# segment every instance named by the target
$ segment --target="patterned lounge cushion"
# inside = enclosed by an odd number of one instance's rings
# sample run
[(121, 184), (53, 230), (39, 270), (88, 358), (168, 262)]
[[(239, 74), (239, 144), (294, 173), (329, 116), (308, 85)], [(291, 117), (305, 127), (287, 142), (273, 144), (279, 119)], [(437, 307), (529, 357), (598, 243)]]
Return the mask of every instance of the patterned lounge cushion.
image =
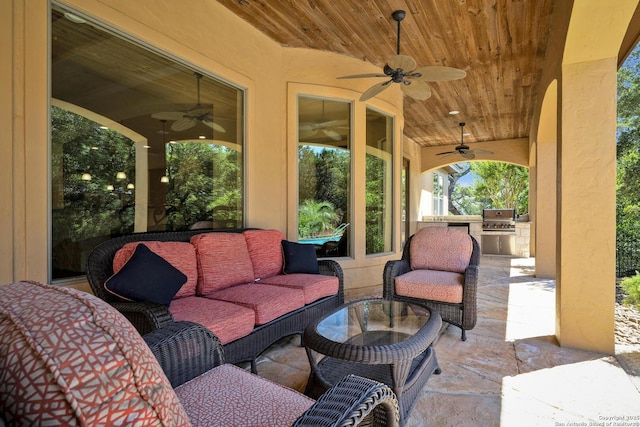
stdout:
[(447, 271), (451, 271), (463, 273), (468, 266), (472, 254), (473, 246), (470, 236), (464, 232), (453, 228), (443, 227), (426, 227), (419, 230), (413, 237), (410, 244), (411, 264), (411, 269), (425, 269)]
[(311, 244), (300, 244), (300, 243), (283, 240), (282, 243), (282, 250), (284, 258), (283, 272), (286, 274), (302, 273), (315, 274), (319, 273), (318, 263), (316, 253), (315, 246)]
[(245, 238), (242, 233), (219, 232), (194, 235), (190, 240), (196, 249), (198, 265), (198, 279), (197, 294), (207, 296), (219, 290), (238, 284), (253, 282), (254, 278), (254, 273)]
[(176, 388), (176, 392), (186, 411), (194, 425), (260, 427), (280, 427), (292, 425), (303, 412), (313, 405), (314, 401), (302, 394), (245, 371), (233, 365), (227, 364), (217, 367)]
[(334, 295), (338, 292), (339, 286), (339, 281), (337, 277), (317, 274), (289, 274), (273, 276), (258, 282), (259, 285), (266, 284), (288, 287), (297, 289), (301, 289), (304, 293), (305, 305), (324, 297)]
[(157, 361), (139, 334), (123, 316), (103, 301), (87, 293), (68, 288), (43, 285), (33, 282), (21, 282), (0, 286), (0, 411), (8, 425), (90, 425), (129, 425), (133, 419), (139, 425), (160, 425), (189, 426), (187, 415)]
[(304, 306), (304, 292), (299, 289), (295, 289), (278, 286), (265, 285), (252, 283), (250, 284), (238, 285), (215, 292), (210, 294), (209, 298), (235, 303), (250, 308), (255, 312), (256, 318), (256, 325), (264, 324), (281, 316)]
[(243, 232), (247, 245), (254, 271), (254, 279), (261, 279), (282, 273), (283, 260), (281, 242), (285, 237), (279, 230), (247, 230)]
[(134, 301), (145, 301), (163, 304), (168, 306), (178, 291), (187, 282), (187, 277), (167, 261), (152, 251), (144, 243), (135, 247), (133, 254), (119, 271), (105, 281), (104, 288), (109, 292), (125, 300)]
[(113, 262), (113, 270), (116, 274), (133, 254), (137, 245), (144, 244), (151, 250), (182, 272), (187, 277), (187, 281), (180, 289), (175, 296), (175, 298), (180, 298), (188, 296), (192, 296), (196, 294), (196, 287), (198, 275), (195, 248), (189, 242), (172, 242), (150, 241), (144, 241), (140, 242), (133, 242), (125, 244), (121, 249), (116, 252)]
[(459, 273), (435, 270), (414, 270), (396, 277), (394, 282), (396, 293), (399, 295), (423, 299), (454, 303), (461, 303), (463, 296), (463, 284), (464, 276)]
[(254, 311), (246, 307), (224, 301), (220, 301), (207, 298), (194, 296), (180, 299), (173, 300), (169, 308), (175, 321), (191, 321), (202, 325), (212, 331), (220, 340), (222, 344), (226, 344), (249, 334), (253, 331), (255, 323), (255, 315)]

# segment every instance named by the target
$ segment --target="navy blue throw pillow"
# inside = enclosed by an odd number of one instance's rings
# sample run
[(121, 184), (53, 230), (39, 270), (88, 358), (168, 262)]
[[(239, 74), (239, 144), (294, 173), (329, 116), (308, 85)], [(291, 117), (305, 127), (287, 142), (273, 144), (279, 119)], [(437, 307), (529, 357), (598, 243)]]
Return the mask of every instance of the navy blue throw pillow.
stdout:
[(187, 277), (163, 258), (156, 254), (143, 244), (138, 244), (133, 254), (123, 267), (106, 281), (104, 286), (108, 291), (125, 300), (140, 302), (154, 302), (169, 306), (174, 296), (187, 281)]
[(283, 271), (285, 274), (302, 273), (307, 273), (318, 274), (319, 272), (315, 246), (311, 244), (302, 244), (295, 242), (291, 242), (286, 240), (282, 240), (282, 247), (284, 259), (284, 264)]

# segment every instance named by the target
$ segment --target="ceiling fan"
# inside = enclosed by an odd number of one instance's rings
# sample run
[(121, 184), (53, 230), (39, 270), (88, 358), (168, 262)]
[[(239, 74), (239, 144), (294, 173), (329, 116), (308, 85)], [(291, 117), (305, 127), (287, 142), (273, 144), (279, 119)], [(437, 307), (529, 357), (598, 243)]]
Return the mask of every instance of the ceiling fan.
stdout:
[(475, 150), (464, 144), (464, 129), (465, 123), (461, 122), (459, 125), (461, 129), (461, 141), (459, 145), (455, 147), (453, 151), (438, 153), (435, 155), (446, 157), (457, 154), (459, 154), (464, 158), (470, 160), (474, 159), (476, 154), (481, 155), (486, 155), (495, 154), (491, 151), (485, 150)]
[(176, 131), (183, 131), (192, 128), (199, 122), (219, 132), (227, 132), (224, 128), (213, 121), (213, 105), (209, 108), (204, 108), (200, 102), (200, 81), (204, 75), (196, 72), (194, 74), (197, 84), (197, 103), (195, 107), (185, 112), (178, 111), (170, 112), (161, 112), (152, 114), (151, 117), (160, 120), (174, 121), (171, 126), (171, 130)]
[(423, 100), (428, 99), (431, 95), (431, 90), (427, 82), (456, 80), (464, 78), (467, 72), (455, 68), (439, 66), (427, 66), (416, 69), (417, 64), (415, 60), (409, 56), (400, 54), (400, 44), (401, 22), (405, 17), (406, 14), (404, 10), (397, 10), (392, 13), (392, 17), (397, 23), (397, 44), (396, 55), (390, 58), (383, 69), (383, 74), (379, 73), (372, 73), (342, 76), (337, 79), (361, 78), (384, 77), (390, 79), (373, 86), (362, 94), (359, 101), (366, 101), (381, 92), (392, 83), (401, 83), (401, 89), (404, 94), (418, 100)]

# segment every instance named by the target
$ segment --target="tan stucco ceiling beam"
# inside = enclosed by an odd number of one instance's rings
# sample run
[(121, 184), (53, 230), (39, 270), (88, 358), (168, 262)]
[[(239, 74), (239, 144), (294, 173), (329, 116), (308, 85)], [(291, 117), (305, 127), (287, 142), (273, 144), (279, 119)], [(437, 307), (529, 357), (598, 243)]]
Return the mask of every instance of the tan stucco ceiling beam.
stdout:
[[(506, 162), (528, 167), (529, 165), (529, 142), (528, 138), (519, 138), (517, 139), (510, 139), (467, 144), (471, 149), (492, 151), (495, 154), (489, 155), (476, 155), (475, 160), (480, 160)], [(444, 146), (426, 147), (421, 148), (421, 172), (425, 172), (445, 165), (468, 161), (459, 155), (443, 156), (437, 156), (438, 153), (453, 151), (459, 143)]]

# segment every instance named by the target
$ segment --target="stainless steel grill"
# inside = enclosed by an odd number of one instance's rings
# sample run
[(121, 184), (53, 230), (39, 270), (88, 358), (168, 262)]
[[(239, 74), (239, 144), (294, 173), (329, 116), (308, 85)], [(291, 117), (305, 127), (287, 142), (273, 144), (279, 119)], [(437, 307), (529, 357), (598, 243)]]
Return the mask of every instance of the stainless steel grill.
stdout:
[(483, 209), (483, 231), (490, 231), (515, 232), (515, 209)]

